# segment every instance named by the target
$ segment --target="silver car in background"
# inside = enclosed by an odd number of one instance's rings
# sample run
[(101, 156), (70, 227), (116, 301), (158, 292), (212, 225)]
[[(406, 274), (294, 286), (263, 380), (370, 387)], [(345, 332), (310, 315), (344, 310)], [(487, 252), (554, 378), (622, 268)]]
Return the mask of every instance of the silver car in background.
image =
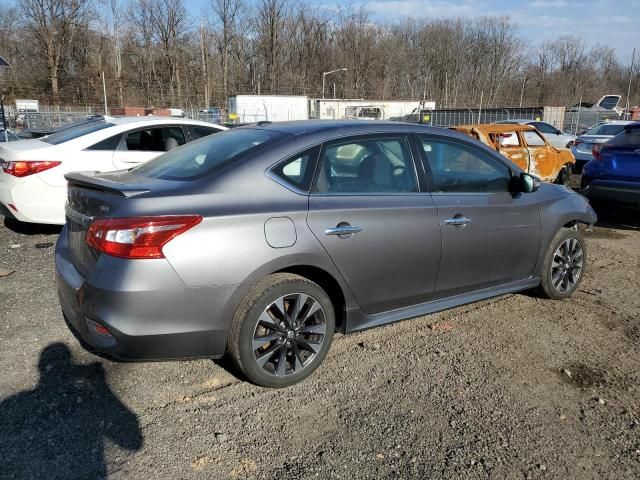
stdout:
[(326, 357), (335, 331), (349, 333), (512, 292), (537, 288), (542, 297), (564, 300), (577, 289), (586, 266), (586, 246), (577, 224), (593, 224), (597, 218), (584, 197), (561, 185), (541, 184), (500, 154), (458, 132), (408, 123), (346, 121), (267, 122), (233, 129), (187, 144), (134, 169), (108, 173), (68, 173), (67, 223), (60, 234), (55, 255), (58, 291), (62, 309), (72, 331), (91, 349), (124, 359), (216, 358), (228, 354), (248, 379), (263, 386), (284, 387), (308, 377)]
[(581, 172), (585, 164), (593, 159), (592, 151), (594, 145), (606, 142), (624, 130), (624, 126), (635, 122), (629, 121), (616, 120), (597, 124), (583, 134), (577, 137), (571, 149), (576, 161), (575, 169), (576, 173)]
[(536, 128), (546, 139), (550, 144), (557, 148), (570, 148), (577, 137), (573, 135), (563, 132), (554, 126), (546, 122), (536, 120), (524, 119), (511, 119), (509, 120), (505, 120), (494, 122), (498, 124), (515, 124), (530, 125)]

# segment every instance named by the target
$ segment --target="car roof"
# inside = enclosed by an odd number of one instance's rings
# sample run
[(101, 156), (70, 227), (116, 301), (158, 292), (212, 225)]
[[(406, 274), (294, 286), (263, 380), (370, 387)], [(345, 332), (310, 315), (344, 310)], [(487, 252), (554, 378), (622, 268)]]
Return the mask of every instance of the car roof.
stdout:
[(159, 124), (165, 124), (169, 123), (174, 124), (190, 124), (205, 125), (218, 126), (215, 124), (187, 118), (167, 116), (125, 116), (123, 117), (104, 117), (106, 122), (116, 125), (120, 125), (139, 122), (144, 122), (152, 124), (158, 123)]
[(495, 124), (484, 124), (462, 125), (455, 126), (450, 128), (460, 131), (470, 131), (475, 129), (480, 131), (484, 133), (492, 133), (490, 132), (499, 133), (517, 131), (531, 131), (536, 130), (534, 126), (529, 125), (505, 123), (498, 124), (494, 123)]
[(506, 120), (501, 120), (493, 123), (498, 124), (519, 124), (535, 122), (542, 123), (548, 123), (541, 120), (527, 119), (508, 119)]
[(637, 123), (637, 121), (627, 120), (613, 120), (609, 121), (604, 121), (597, 124), (597, 126), (604, 125), (616, 124), (619, 125), (626, 125), (630, 124)]
[[(248, 127), (253, 128), (262, 128), (268, 130), (297, 136), (314, 133), (327, 132), (338, 130), (367, 130), (376, 131), (383, 130), (387, 128), (396, 129), (398, 125), (403, 125), (402, 122), (381, 121), (367, 120), (346, 119), (344, 120), (309, 120), (278, 122), (272, 122), (264, 121)], [(403, 124), (406, 126), (415, 124)]]

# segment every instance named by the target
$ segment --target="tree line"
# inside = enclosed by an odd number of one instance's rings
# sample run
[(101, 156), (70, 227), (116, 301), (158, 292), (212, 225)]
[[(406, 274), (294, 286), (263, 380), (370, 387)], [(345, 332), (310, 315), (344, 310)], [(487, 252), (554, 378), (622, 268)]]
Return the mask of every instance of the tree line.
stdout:
[(39, 98), (44, 104), (95, 105), (103, 102), (103, 75), (110, 106), (169, 106), (170, 107), (225, 105), (228, 94), (274, 94), (322, 96), (323, 72), (347, 68), (326, 76), (326, 95), (340, 98), (435, 100), (438, 107), (483, 107), (516, 105), (569, 105), (594, 100), (607, 93), (625, 95), (631, 72), (636, 75), (630, 98), (630, 105), (640, 103), (640, 83), (636, 72), (621, 64), (613, 47), (591, 44), (575, 36), (560, 36), (552, 41), (529, 45), (518, 36), (517, 27), (508, 17), (483, 17), (477, 19), (405, 19), (400, 21), (377, 23), (364, 8), (328, 9), (288, 0), (213, 0), (200, 12), (188, 11), (183, 0), (15, 0), (11, 6), (0, 9), (0, 52), (14, 66), (0, 77), (0, 91), (10, 98)]

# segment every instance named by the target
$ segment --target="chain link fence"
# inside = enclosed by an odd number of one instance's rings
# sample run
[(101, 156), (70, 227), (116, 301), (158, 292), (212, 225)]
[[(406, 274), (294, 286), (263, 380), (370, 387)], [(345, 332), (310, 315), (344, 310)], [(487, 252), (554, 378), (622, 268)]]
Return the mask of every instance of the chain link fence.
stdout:
[[(467, 108), (424, 110), (414, 118), (402, 118), (406, 121), (415, 121), (438, 127), (447, 127), (468, 124), (490, 123), (507, 120), (541, 120), (552, 124), (568, 133), (579, 134), (596, 124), (601, 122), (628, 118), (614, 111), (600, 111), (586, 108), (568, 109), (561, 107), (506, 107), (502, 108)], [(75, 122), (82, 121), (104, 115), (104, 106), (70, 106), (54, 107), (41, 105), (37, 111), (17, 111), (13, 106), (4, 106), (8, 127), (16, 132), (28, 129), (38, 131), (53, 130)], [(182, 109), (164, 109), (138, 107), (116, 108), (109, 109), (112, 115), (143, 116), (151, 115), (158, 116), (173, 116), (190, 118), (202, 121), (229, 126), (254, 123), (267, 120), (264, 114), (254, 114), (245, 112), (241, 115), (230, 114), (220, 108), (205, 108), (193, 106)]]

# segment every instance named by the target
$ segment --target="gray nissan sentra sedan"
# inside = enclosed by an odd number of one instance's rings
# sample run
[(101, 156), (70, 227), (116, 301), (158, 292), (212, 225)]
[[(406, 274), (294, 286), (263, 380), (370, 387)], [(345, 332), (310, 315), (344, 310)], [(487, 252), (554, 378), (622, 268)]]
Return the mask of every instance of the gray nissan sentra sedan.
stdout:
[(584, 274), (587, 250), (577, 224), (593, 224), (597, 217), (585, 199), (562, 185), (542, 184), (493, 150), (457, 132), (411, 124), (355, 121), (307, 121), (242, 127), (195, 141), (127, 172), (68, 174), (67, 222), (58, 240), (55, 257), (59, 298), (69, 326), (89, 348), (122, 359), (169, 359), (230, 356), (249, 380), (264, 386), (281, 387), (296, 383), (311, 374), (326, 357), (335, 331), (352, 332), (512, 292), (534, 289), (549, 299), (564, 299), (574, 293)]

